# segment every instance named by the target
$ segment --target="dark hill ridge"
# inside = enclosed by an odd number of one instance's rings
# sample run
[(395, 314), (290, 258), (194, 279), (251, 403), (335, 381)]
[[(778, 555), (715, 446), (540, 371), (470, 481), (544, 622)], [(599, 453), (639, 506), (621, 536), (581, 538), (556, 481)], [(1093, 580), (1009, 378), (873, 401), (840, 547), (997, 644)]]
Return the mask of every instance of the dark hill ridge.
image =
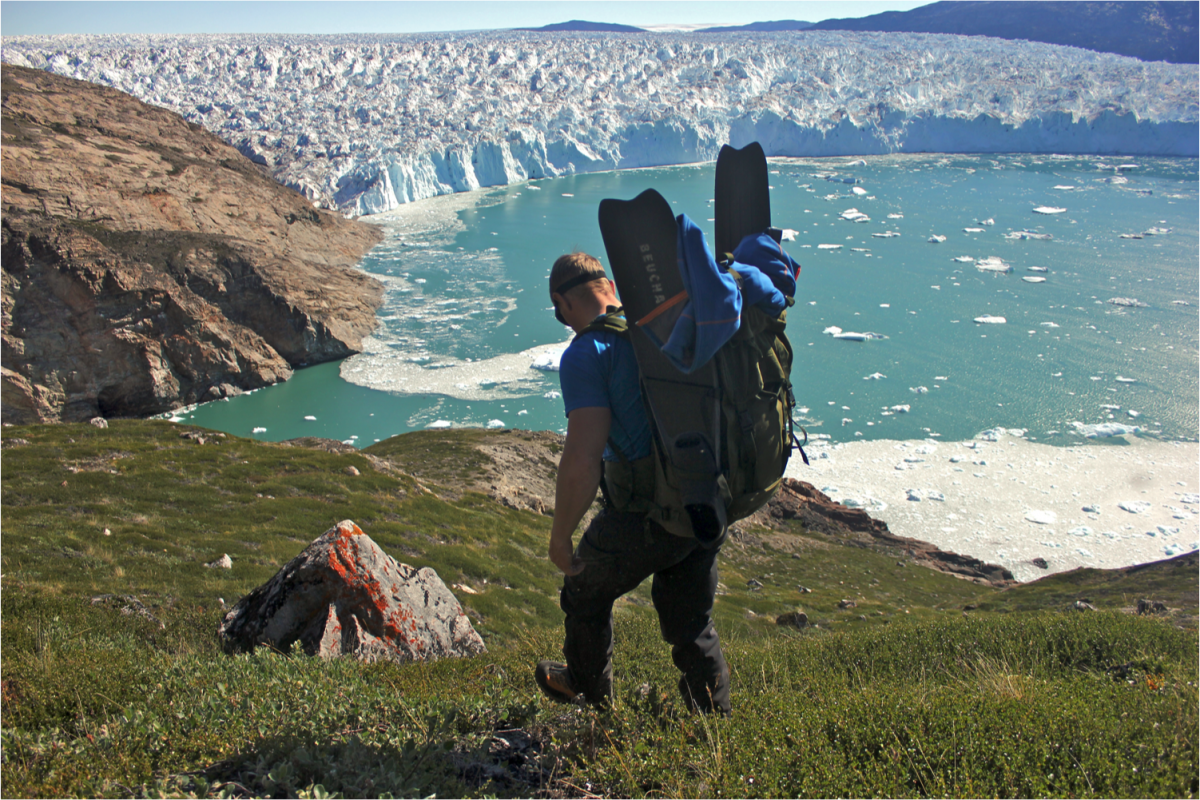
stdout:
[(535, 28), (522, 28), (517, 30), (526, 30), (538, 32), (615, 32), (638, 33), (644, 32), (644, 28), (614, 23), (593, 22), (581, 20), (572, 20), (562, 23), (557, 23)]
[(5, 422), (69, 421), (89, 418), (143, 416), (268, 385), (288, 378), (295, 367), (344, 357), (360, 349), (361, 338), (373, 329), (382, 287), (353, 266), (381, 236), (375, 227), (316, 209), (300, 194), (277, 183), (229, 145), (171, 112), (144, 104), (121, 91), (6, 64), (3, 69), (2, 225), (3, 331), (2, 417)]
[(1197, 25), (1199, 4), (1195, 2), (1023, 2), (1019, 0), (999, 0), (988, 2), (970, 2), (948, 0), (903, 12), (887, 12), (860, 18), (828, 19), (813, 25), (811, 30), (838, 30), (959, 34), (1034, 41), (1130, 56), (1146, 61), (1165, 61), (1173, 63), (1196, 63), (1200, 61)]

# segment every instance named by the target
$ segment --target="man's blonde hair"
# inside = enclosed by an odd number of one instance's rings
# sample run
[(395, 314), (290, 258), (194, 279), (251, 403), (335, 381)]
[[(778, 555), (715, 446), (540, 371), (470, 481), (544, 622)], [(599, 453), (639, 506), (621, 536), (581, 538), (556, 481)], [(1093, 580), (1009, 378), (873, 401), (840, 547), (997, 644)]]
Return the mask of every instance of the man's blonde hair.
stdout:
[(560, 288), (569, 282), (573, 284), (567, 291), (594, 280), (608, 279), (603, 267), (598, 259), (586, 253), (577, 251), (560, 257), (555, 261), (550, 274), (549, 285), (551, 294), (563, 293)]

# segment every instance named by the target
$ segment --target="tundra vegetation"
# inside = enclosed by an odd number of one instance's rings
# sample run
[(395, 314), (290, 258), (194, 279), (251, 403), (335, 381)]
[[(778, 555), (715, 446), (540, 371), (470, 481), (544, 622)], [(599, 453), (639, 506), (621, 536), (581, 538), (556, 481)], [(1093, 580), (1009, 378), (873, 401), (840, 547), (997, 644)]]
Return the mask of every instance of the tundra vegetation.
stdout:
[[(541, 697), (531, 677), (536, 660), (555, 656), (562, 642), (556, 573), (544, 557), (550, 517), (498, 503), (467, 478), (485, 472), (487, 456), (473, 445), (482, 432), (411, 433), (356, 452), (269, 444), (155, 421), (116, 421), (104, 430), (84, 424), (6, 427), (3, 438), (3, 714), (1, 775), (6, 796), (733, 796), (997, 796), (1196, 797), (1198, 790), (1197, 568), (1195, 554), (1136, 571), (1081, 570), (1006, 589), (980, 584), (906, 563), (895, 551), (856, 545), (797, 526), (777, 531), (744, 524), (724, 550), (716, 617), (733, 671), (735, 713), (728, 720), (687, 714), (675, 693), (676, 675), (644, 587), (616, 606), (616, 698), (606, 710), (556, 705)], [(434, 568), (460, 599), (490, 651), (476, 658), (401, 664), (317, 659), (268, 651), (226, 656), (214, 636), (222, 613), (333, 524), (348, 517), (403, 563)], [(1168, 613), (1139, 616), (1132, 611), (1142, 597), (1163, 600)], [(776, 616), (800, 609), (811, 623), (803, 629), (775, 624)], [(204, 567), (228, 553), (234, 568)], [(1084, 598), (1097, 610), (1074, 610)]]

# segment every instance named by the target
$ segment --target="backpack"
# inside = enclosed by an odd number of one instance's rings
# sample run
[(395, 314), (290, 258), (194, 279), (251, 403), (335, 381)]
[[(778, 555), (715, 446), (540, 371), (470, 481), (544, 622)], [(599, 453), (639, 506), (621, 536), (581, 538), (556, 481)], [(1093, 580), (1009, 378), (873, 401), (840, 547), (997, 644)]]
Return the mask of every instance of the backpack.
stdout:
[[(716, 353), (721, 413), (720, 436), (722, 441), (719, 485), (728, 523), (743, 519), (764, 506), (779, 488), (796, 439), (791, 418), (795, 400), (790, 379), (793, 351), (785, 332), (786, 309), (774, 318), (755, 307), (744, 307), (738, 331)], [(665, 456), (657, 425), (652, 424), (652, 453), (646, 458), (629, 461), (610, 438), (609, 444), (619, 460), (605, 462), (601, 486), (607, 505), (617, 511), (642, 512), (673, 534), (687, 537), (698, 536), (685, 509), (679, 471)], [(600, 316), (581, 332), (609, 332), (630, 340), (630, 331), (621, 310)], [(719, 536), (704, 544), (714, 545), (724, 538), (723, 525)], [(696, 397), (680, 396), (679, 403), (698, 402)], [(647, 415), (653, 420), (653, 412), (647, 403)]]

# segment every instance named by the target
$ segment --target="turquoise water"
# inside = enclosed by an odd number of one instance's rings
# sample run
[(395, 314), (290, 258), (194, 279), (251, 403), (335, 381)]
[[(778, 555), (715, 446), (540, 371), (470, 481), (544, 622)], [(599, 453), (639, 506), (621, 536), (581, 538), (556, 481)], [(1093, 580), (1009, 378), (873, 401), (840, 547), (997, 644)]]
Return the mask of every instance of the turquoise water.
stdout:
[[(792, 159), (771, 162), (774, 222), (797, 233), (787, 248), (804, 266), (787, 330), (794, 346), (797, 418), (810, 432), (834, 439), (965, 439), (992, 427), (1027, 429), (1029, 439), (1061, 445), (1083, 442), (1079, 425), (1120, 422), (1162, 439), (1196, 440), (1198, 432), (1199, 206), (1197, 160), (1018, 156), (899, 156), (846, 159)], [(298, 371), (287, 383), (182, 412), (177, 418), (244, 436), (276, 441), (311, 434), (364, 445), (403, 432), (441, 424), (561, 430), (565, 425), (555, 372), (531, 369), (533, 361), (568, 342), (569, 332), (553, 320), (545, 284), (553, 258), (574, 248), (605, 255), (595, 216), (601, 198), (630, 198), (652, 186), (711, 233), (713, 164), (567, 177), (429, 201), (369, 220), (384, 227), (386, 238), (361, 264), (387, 285), (380, 328), (359, 357)], [(987, 273), (955, 257), (998, 258), (1013, 268), (1008, 274)], [(823, 332), (831, 326), (888, 337), (862, 342), (839, 340)], [(871, 221), (851, 223), (840, 216), (853, 207)], [(975, 324), (982, 315), (1003, 316), (1007, 324)], [(1111, 305), (1111, 298), (1134, 298), (1145, 307)], [(1021, 231), (1050, 235), (1050, 239), (1008, 238)], [(1062, 213), (1035, 214), (1038, 207), (1062, 208)]]

